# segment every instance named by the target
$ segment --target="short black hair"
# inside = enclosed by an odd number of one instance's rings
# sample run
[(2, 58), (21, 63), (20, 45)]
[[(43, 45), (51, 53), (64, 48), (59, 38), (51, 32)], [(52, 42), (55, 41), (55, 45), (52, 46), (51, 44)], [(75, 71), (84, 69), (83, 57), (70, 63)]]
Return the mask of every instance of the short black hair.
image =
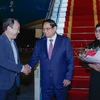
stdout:
[(44, 20), (42, 24), (42, 29), (44, 24), (45, 23), (47, 22), (50, 23), (50, 25), (53, 29), (56, 25), (57, 28), (57, 25), (54, 20), (50, 19), (45, 19), (47, 20)]
[(95, 28), (100, 27), (100, 23), (99, 22), (96, 26), (97, 27)]
[(7, 28), (9, 25), (12, 29), (13, 27), (15, 19), (17, 21), (19, 20), (12, 18), (6, 18), (5, 20), (4, 18), (3, 25), (3, 31), (7, 30)]

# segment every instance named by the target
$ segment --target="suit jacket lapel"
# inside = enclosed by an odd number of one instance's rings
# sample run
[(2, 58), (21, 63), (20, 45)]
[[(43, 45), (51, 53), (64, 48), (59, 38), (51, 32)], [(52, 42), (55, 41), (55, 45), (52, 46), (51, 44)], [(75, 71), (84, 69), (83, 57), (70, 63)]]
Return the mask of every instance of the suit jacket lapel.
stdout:
[[(60, 37), (57, 33), (57, 38), (56, 38), (53, 50), (51, 58), (52, 59), (54, 55), (55, 54), (57, 49), (59, 49), (59, 47), (61, 43)], [(47, 38), (45, 38), (44, 41), (44, 47), (43, 45), (45, 53), (47, 58), (49, 59), (48, 56), (47, 43)]]
[(14, 58), (13, 51), (11, 45), (11, 44), (8, 38), (5, 34), (4, 32), (2, 35), (2, 36), (5, 41), (8, 45), (8, 49), (11, 56), (11, 58), (14, 62), (15, 61)]
[(59, 41), (60, 37), (57, 33), (57, 38), (56, 38), (53, 50), (51, 58), (52, 59), (54, 55), (57, 51), (57, 48), (58, 50), (61, 43), (60, 39)]

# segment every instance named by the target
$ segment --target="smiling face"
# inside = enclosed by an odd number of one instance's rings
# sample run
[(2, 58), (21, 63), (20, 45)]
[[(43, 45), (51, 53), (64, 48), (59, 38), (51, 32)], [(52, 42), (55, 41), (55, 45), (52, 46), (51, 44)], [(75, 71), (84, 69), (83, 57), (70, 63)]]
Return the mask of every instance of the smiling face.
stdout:
[(43, 30), (44, 36), (48, 37), (46, 38), (51, 38), (55, 35), (56, 31), (56, 26), (52, 27), (49, 22), (45, 22), (43, 25)]
[(96, 28), (95, 33), (95, 37), (98, 39), (96, 40), (100, 40), (100, 26)]

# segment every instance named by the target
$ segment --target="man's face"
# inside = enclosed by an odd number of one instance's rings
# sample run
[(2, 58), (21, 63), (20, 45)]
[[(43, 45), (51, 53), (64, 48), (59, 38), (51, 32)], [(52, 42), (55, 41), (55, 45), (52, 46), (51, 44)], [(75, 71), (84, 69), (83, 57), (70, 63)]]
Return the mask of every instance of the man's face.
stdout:
[(46, 36), (48, 38), (52, 38), (56, 32), (56, 27), (53, 27), (53, 29), (50, 25), (50, 23), (46, 22), (45, 22), (43, 26), (43, 30), (44, 36)]
[(100, 27), (97, 27), (95, 31), (95, 35), (98, 40), (100, 40)]
[(13, 27), (10, 27), (9, 25), (9, 33), (10, 39), (16, 39), (18, 34), (20, 33), (20, 24), (16, 21), (14, 21), (14, 23)]

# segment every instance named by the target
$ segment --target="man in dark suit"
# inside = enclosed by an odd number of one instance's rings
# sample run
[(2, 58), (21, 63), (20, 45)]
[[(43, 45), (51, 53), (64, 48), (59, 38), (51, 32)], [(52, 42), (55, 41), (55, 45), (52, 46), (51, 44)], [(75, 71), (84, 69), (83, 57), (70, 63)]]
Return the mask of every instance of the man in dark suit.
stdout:
[(67, 100), (66, 98), (68, 91), (69, 83), (70, 85), (72, 77), (74, 65), (74, 58), (70, 41), (68, 37), (65, 37), (57, 34), (56, 31), (57, 26), (55, 22), (53, 20), (49, 19), (48, 19), (44, 21), (42, 25), (44, 36), (44, 37), (40, 39), (36, 42), (36, 47), (35, 45), (34, 51), (32, 55), (32, 56), (29, 61), (29, 65), (32, 67), (36, 65), (39, 60), (40, 60), (40, 75), (41, 79), (42, 95), (42, 100), (53, 100), (53, 96), (56, 95), (56, 100)]
[(18, 99), (16, 97), (16, 87), (19, 86), (20, 82), (19, 75), (18, 73), (22, 72), (26, 75), (28, 75), (29, 72), (30, 74), (30, 67), (27, 65), (22, 65), (20, 62), (18, 54), (18, 50), (15, 42), (14, 39), (16, 39), (17, 36), (20, 31), (20, 25), (18, 21), (12, 18), (7, 18), (9, 19), (5, 19), (3, 23), (3, 31), (4, 31), (0, 37), (0, 100), (14, 100)]

